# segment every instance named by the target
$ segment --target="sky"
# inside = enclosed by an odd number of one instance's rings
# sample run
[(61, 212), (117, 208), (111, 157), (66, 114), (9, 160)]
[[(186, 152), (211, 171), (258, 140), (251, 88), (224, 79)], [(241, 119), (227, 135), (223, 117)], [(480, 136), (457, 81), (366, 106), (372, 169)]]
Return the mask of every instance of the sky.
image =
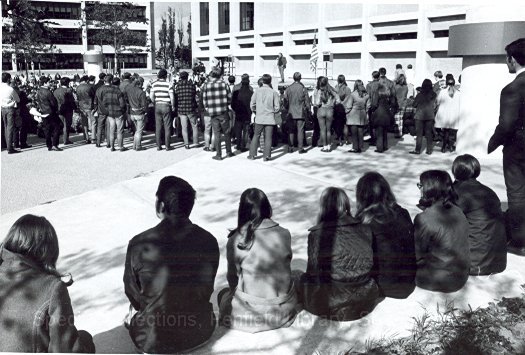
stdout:
[(154, 25), (155, 27), (154, 31), (155, 45), (158, 50), (160, 43), (159, 44), (158, 33), (162, 24), (162, 18), (165, 17), (169, 7), (170, 7), (177, 12), (181, 12), (183, 18), (184, 38), (184, 42), (186, 45), (188, 40), (186, 31), (187, 29), (187, 24), (190, 18), (190, 2), (176, 2), (154, 1), (154, 12), (155, 16), (154, 21), (155, 21)]

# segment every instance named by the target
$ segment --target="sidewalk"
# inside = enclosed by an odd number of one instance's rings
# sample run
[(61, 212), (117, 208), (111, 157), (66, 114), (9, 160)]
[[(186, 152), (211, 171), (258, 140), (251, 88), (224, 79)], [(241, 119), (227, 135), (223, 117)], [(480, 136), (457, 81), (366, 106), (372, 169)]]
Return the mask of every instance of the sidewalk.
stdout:
[[(186, 159), (179, 159), (169, 166), (148, 174), (116, 183), (109, 182), (95, 189), (49, 203), (28, 208), (2, 215), (0, 233), (4, 237), (13, 222), (23, 214), (30, 213), (46, 216), (56, 228), (60, 243), (59, 270), (73, 274), (75, 283), (69, 288), (77, 326), (94, 334), (98, 352), (134, 352), (121, 324), (129, 304), (124, 293), (122, 280), (127, 243), (133, 236), (158, 223), (154, 208), (155, 193), (159, 180), (166, 175), (177, 175), (189, 181), (198, 193), (191, 220), (214, 234), (220, 244), (221, 256), (212, 302), (216, 302), (216, 292), (226, 285), (226, 238), (229, 228), (235, 227), (238, 198), (246, 188), (257, 187), (266, 192), (274, 210), (274, 219), (291, 232), (293, 245), (292, 269), (305, 271), (307, 256), (307, 229), (315, 224), (320, 193), (328, 186), (338, 186), (346, 189), (355, 212), (355, 188), (357, 180), (366, 171), (377, 170), (388, 179), (400, 204), (408, 209), (413, 218), (419, 211), (415, 206), (419, 198), (416, 182), (420, 173), (428, 168), (449, 170), (456, 155), (451, 153), (415, 156), (407, 154), (415, 142), (411, 136), (405, 136), (404, 141), (391, 141), (392, 147), (385, 154), (378, 154), (369, 149), (361, 155), (345, 153), (351, 146), (340, 147), (332, 153), (321, 153), (317, 148), (303, 155), (283, 153), (281, 148), (273, 153), (274, 161), (246, 160), (246, 153), (219, 162), (211, 159), (212, 155), (201, 150)], [(490, 277), (471, 277), (464, 288), (452, 294), (436, 293), (418, 289), (406, 300), (384, 299), (370, 315), (358, 321), (340, 323), (323, 320), (302, 311), (291, 327), (257, 334), (248, 334), (219, 327), (209, 343), (194, 352), (198, 354), (225, 354), (248, 353), (258, 354), (335, 353), (352, 349), (362, 350), (367, 339), (385, 336), (405, 336), (412, 325), (413, 317), (422, 316), (425, 307), (432, 314), (438, 305), (442, 310), (446, 302), (453, 301), (457, 308), (466, 309), (486, 306), (495, 299), (518, 296), (525, 281), (525, 259), (509, 254), (507, 271)], [(490, 159), (483, 159), (480, 180), (494, 189), (502, 201), (506, 199), (500, 154)], [(44, 186), (54, 177), (46, 175), (45, 180), (35, 179), (34, 183)], [(121, 170), (134, 163), (130, 158), (122, 162)], [(169, 154), (173, 152), (155, 152), (150, 158)], [(119, 160), (108, 160), (106, 169), (116, 164)], [(129, 154), (115, 152), (121, 158)]]

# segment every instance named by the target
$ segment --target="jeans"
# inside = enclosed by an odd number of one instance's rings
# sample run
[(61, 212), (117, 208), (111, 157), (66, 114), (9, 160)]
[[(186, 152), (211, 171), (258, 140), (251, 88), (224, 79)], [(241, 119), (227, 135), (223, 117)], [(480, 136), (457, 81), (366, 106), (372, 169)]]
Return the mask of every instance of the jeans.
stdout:
[(117, 140), (119, 148), (122, 149), (123, 147), (123, 142), (124, 120), (125, 120), (124, 116), (114, 117), (108, 116), (107, 119), (109, 120), (110, 128), (109, 142), (112, 149), (114, 148), (115, 135), (115, 131), (116, 129), (117, 136)]
[(433, 144), (433, 132), (434, 120), (415, 120), (416, 132), (417, 137), (416, 138), (416, 149), (415, 147), (416, 152), (421, 152), (422, 143), (423, 135), (425, 136), (427, 145), (427, 152), (432, 152)]
[(133, 149), (138, 149), (142, 148), (141, 144), (142, 136), (145, 124), (145, 115), (143, 114), (136, 115), (132, 114), (129, 114), (130, 118), (135, 126), (135, 130), (133, 142)]
[(505, 146), (503, 150), (503, 170), (508, 200), (508, 208), (506, 215), (507, 234), (509, 239), (515, 247), (525, 247), (525, 157), (523, 154), (523, 148), (516, 145)]
[(62, 122), (63, 126), (63, 140), (64, 144), (68, 142), (69, 140), (69, 130), (72, 125), (72, 121), (73, 111), (62, 114), (59, 114), (59, 117)]
[(160, 150), (162, 147), (162, 130), (164, 127), (164, 141), (166, 149), (170, 149), (171, 116), (171, 109), (170, 105), (166, 104), (155, 104), (155, 133), (157, 146)]
[(278, 66), (280, 75), (281, 77), (281, 81), (285, 82), (283, 81), (285, 80), (284, 78), (284, 68), (285, 70), (284, 66)]
[(264, 149), (263, 158), (270, 158), (271, 154), (271, 148), (272, 140), (271, 138), (273, 133), (274, 125), (264, 125), (255, 123), (254, 136), (251, 142), (249, 155), (253, 157), (257, 156), (257, 151), (259, 143), (259, 139), (263, 131), (265, 136), (264, 143)]
[(15, 108), (1, 108), (1, 115), (3, 124), (5, 129), (4, 134), (5, 132), (5, 139), (7, 146), (7, 150), (13, 150), (15, 126), (14, 120), (15, 118)]
[(320, 130), (320, 138), (322, 146), (331, 145), (331, 131), (333, 119), (333, 108), (327, 107), (320, 107), (317, 112), (317, 114)]
[(107, 116), (103, 115), (99, 113), (96, 124), (96, 139), (97, 145), (100, 145), (102, 140), (102, 133), (104, 129), (106, 132), (106, 140), (109, 135), (107, 133), (106, 126)]
[(245, 148), (248, 140), (248, 129), (250, 124), (250, 120), (243, 120), (237, 119), (234, 126), (234, 130), (236, 139), (237, 149), (241, 150)]
[(188, 120), (191, 125), (193, 140), (193, 144), (196, 145), (198, 144), (198, 135), (197, 118), (194, 114), (190, 113), (191, 114), (184, 114), (186, 115), (181, 114), (179, 115), (180, 119), (182, 134), (184, 142), (185, 145), (189, 145), (188, 128)]
[(54, 115), (50, 115), (46, 118), (43, 118), (42, 123), (43, 130), (45, 135), (46, 142), (46, 146), (50, 149), (53, 147), (58, 147), (61, 125), (60, 119)]
[(384, 126), (379, 126), (375, 128), (376, 140), (376, 147), (379, 152), (382, 152), (388, 149), (388, 127)]
[[(298, 148), (299, 150), (303, 149), (304, 145), (304, 138), (305, 134), (304, 130), (305, 124), (305, 119), (294, 119), (294, 122), (297, 128), (297, 136)], [(294, 141), (294, 133), (289, 133), (290, 139), (290, 144), (292, 145)]]
[(211, 117), (205, 115), (204, 118), (204, 134), (205, 146), (206, 148), (210, 148), (210, 143), (213, 148), (215, 145), (215, 138), (216, 140), (215, 134), (212, 129)]
[(220, 157), (222, 155), (221, 144), (221, 131), (224, 135), (225, 139), (226, 153), (232, 153), (231, 146), (231, 141), (230, 130), (231, 132), (230, 120), (228, 112), (221, 115), (211, 117), (211, 123), (213, 131), (215, 135), (215, 143), (216, 155)]
[(363, 140), (364, 130), (364, 126), (351, 125), (350, 127), (352, 136), (352, 143), (353, 147), (351, 147), (355, 150), (362, 150), (362, 149), (364, 145)]

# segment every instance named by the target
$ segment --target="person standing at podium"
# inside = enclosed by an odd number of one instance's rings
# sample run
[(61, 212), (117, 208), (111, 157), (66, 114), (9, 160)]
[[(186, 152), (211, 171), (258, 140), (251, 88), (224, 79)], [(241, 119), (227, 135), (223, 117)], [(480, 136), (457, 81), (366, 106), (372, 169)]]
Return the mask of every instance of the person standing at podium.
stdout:
[(277, 65), (279, 69), (279, 74), (280, 72), (281, 79), (280, 83), (284, 83), (284, 70), (286, 67), (287, 61), (285, 57), (284, 57), (282, 53), (279, 53), (277, 60)]

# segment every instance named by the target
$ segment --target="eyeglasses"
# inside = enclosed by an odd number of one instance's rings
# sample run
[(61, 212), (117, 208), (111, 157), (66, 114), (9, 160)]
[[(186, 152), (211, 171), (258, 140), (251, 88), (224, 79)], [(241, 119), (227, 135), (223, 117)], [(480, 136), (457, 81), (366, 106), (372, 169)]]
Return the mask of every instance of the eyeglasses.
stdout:
[(420, 189), (424, 186), (420, 183), (417, 183), (418, 190), (419, 189)]

